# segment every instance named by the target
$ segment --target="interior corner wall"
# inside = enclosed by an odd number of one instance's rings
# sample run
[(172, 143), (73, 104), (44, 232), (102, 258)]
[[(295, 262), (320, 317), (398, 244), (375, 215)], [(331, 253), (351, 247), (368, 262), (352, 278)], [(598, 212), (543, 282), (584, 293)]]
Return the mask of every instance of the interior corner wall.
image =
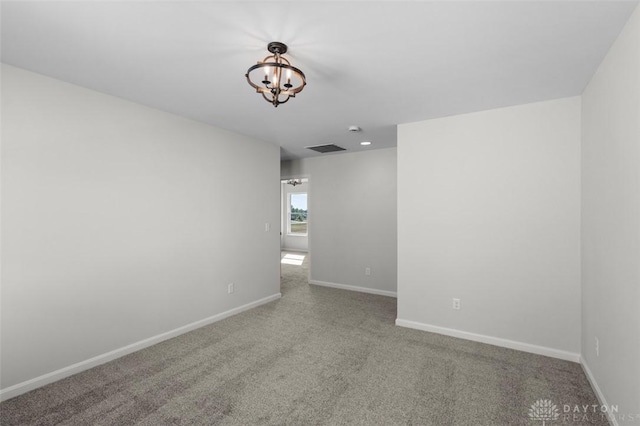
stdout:
[[(582, 95), (582, 313), (582, 355), (598, 391), (608, 404), (618, 406), (618, 424), (640, 424), (640, 7), (637, 7)], [(599, 356), (596, 352), (596, 337), (599, 341)], [(623, 416), (636, 415), (634, 422)]]
[[(279, 223), (279, 147), (23, 70), (2, 65), (2, 250), (1, 385), (3, 390), (51, 377), (76, 365), (173, 330), (279, 295), (279, 232), (265, 232), (265, 223)], [(227, 284), (235, 283), (235, 293), (227, 294)]]
[[(309, 177), (309, 230), (310, 282), (314, 283), (395, 296), (397, 277), (397, 225), (396, 208), (397, 186), (397, 158), (395, 147), (354, 153), (342, 153), (282, 162), (282, 178)], [(365, 268), (370, 268), (370, 275), (365, 275)]]
[[(398, 135), (398, 324), (512, 347), (578, 361), (580, 348), (580, 98), (574, 97), (400, 125)], [(461, 298), (461, 310), (452, 309), (452, 298)]]

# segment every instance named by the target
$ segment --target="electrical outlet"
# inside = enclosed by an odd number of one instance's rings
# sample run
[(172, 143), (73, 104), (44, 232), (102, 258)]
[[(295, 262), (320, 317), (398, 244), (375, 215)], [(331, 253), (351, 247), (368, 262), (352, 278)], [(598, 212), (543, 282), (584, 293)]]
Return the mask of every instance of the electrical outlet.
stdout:
[(270, 232), (270, 223), (265, 223), (265, 232)]
[(599, 357), (599, 340), (596, 336), (595, 338), (595, 348), (596, 356)]
[(460, 299), (456, 298), (453, 298), (452, 308), (455, 310), (460, 310), (461, 308), (461, 303)]
[(370, 267), (366, 267), (365, 270), (365, 274), (366, 276), (370, 276), (371, 274), (371, 269)]
[(229, 283), (228, 286), (228, 294), (230, 294), (234, 293), (235, 287), (233, 283)]

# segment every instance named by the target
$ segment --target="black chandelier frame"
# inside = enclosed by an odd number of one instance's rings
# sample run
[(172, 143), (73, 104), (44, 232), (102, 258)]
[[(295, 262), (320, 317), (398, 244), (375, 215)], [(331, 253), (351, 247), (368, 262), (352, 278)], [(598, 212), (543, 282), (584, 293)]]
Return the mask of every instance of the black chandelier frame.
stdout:
[[(275, 107), (279, 105), (287, 102), (298, 93), (302, 91), (306, 85), (306, 78), (304, 73), (299, 69), (291, 65), (289, 61), (281, 56), (288, 51), (286, 44), (279, 42), (271, 42), (266, 49), (273, 54), (266, 57), (261, 61), (249, 68), (245, 76), (248, 82), (258, 93), (262, 94), (264, 99)], [(254, 83), (250, 78), (250, 74), (254, 71), (259, 69), (265, 69), (264, 78), (259, 84)], [(296, 87), (291, 84), (291, 76), (285, 76), (285, 71), (297, 75), (298, 79), (303, 83)]]

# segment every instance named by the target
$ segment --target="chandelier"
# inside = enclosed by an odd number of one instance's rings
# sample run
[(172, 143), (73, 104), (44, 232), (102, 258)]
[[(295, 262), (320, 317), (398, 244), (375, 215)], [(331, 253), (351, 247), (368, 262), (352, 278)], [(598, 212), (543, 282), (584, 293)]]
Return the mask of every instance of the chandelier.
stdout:
[(278, 42), (270, 42), (267, 48), (272, 54), (248, 69), (246, 76), (248, 83), (255, 89), (257, 93), (261, 93), (264, 99), (276, 107), (280, 104), (285, 103), (303, 89), (306, 84), (306, 79), (304, 73), (296, 67), (292, 66), (288, 60), (281, 56), (287, 52), (287, 47), (284, 43)]

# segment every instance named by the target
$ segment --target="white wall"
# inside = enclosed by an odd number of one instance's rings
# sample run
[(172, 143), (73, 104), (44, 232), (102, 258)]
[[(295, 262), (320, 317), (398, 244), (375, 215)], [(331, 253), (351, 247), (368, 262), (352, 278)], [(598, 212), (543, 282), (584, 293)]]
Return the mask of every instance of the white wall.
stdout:
[[(282, 190), (283, 196), (281, 228), (282, 236), (282, 250), (288, 250), (301, 251), (305, 252), (308, 251), (308, 235), (297, 234), (299, 235), (291, 234), (292, 235), (287, 234), (287, 223), (289, 194), (294, 193), (308, 193), (309, 187), (309, 182), (304, 182), (295, 186), (284, 183), (282, 185)], [(308, 199), (311, 197), (308, 194)]]
[[(632, 423), (619, 419), (619, 424), (640, 424), (640, 7), (635, 12), (583, 93), (582, 104), (582, 277), (583, 283), (582, 296), (582, 356), (607, 403), (619, 405), (619, 412), (637, 414), (637, 420)], [(599, 338), (600, 354), (595, 353), (595, 337)]]
[[(160, 334), (279, 293), (279, 147), (8, 66), (2, 66), (2, 389), (9, 387)], [(227, 295), (227, 283), (235, 283), (235, 294)], [(265, 222), (273, 223), (272, 232), (265, 233)]]
[[(563, 99), (400, 125), (398, 133), (398, 324), (576, 360), (580, 349), (580, 98)], [(452, 310), (452, 298), (460, 298), (462, 310)]]
[[(310, 219), (309, 223), (310, 281), (316, 284), (332, 286), (395, 296), (397, 275), (396, 253), (397, 247), (396, 219), (397, 169), (396, 148), (354, 153), (344, 153), (284, 162), (281, 171), (283, 179), (302, 176), (309, 177), (310, 192), (309, 205)], [(371, 275), (365, 275), (366, 267), (371, 269)]]

